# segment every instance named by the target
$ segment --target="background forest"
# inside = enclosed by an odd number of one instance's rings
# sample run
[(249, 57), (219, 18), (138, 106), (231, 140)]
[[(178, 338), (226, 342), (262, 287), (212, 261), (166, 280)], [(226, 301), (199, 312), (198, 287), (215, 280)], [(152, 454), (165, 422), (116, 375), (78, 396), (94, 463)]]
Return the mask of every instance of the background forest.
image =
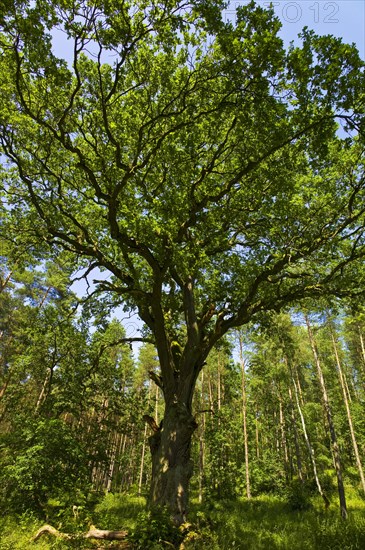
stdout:
[[(230, 518), (253, 529), (251, 548), (270, 542), (272, 548), (293, 544), (283, 536), (255, 524), (263, 510), (276, 522), (278, 531), (289, 521), (311, 513), (340, 528), (342, 539), (336, 529), (332, 534), (322, 532), (324, 547), (360, 548), (364, 541), (363, 522), (356, 514), (364, 510), (365, 390), (365, 316), (354, 305), (338, 310), (310, 305), (308, 310), (263, 316), (258, 323), (232, 333), (212, 354), (198, 382), (194, 400), (194, 410), (199, 426), (194, 436), (193, 453), (196, 466), (192, 482), (192, 514), (203, 533), (193, 547), (250, 548), (250, 538), (244, 535), (247, 546), (240, 546), (236, 525), (231, 534), (218, 529)], [(152, 432), (142, 416), (149, 414), (158, 425), (164, 412), (160, 388), (151, 379), (149, 372), (159, 373), (157, 354), (152, 344), (142, 344), (137, 359), (124, 341), (125, 331), (120, 321), (103, 316), (95, 303), (82, 303), (72, 291), (65, 267), (54, 263), (36, 268), (20, 264), (11, 271), (3, 267), (0, 282), (1, 437), (0, 500), (5, 532), (13, 528), (13, 521), (23, 523), (25, 539), (17, 543), (11, 536), (0, 548), (23, 548), (36, 526), (46, 521), (70, 531), (84, 529), (87, 524), (103, 522), (118, 528), (123, 520), (130, 524), (132, 518), (148, 523), (143, 507), (148, 488), (151, 465), (147, 439)], [(343, 484), (345, 514), (350, 516), (347, 530), (340, 523), (341, 503), (338, 498), (338, 473)], [(140, 548), (165, 547), (162, 543), (147, 543), (139, 531)], [(308, 531), (305, 549), (321, 544)], [(161, 539), (161, 527), (158, 523), (156, 537)], [(147, 538), (154, 535), (149, 524)], [(353, 546), (346, 546), (349, 535)]]

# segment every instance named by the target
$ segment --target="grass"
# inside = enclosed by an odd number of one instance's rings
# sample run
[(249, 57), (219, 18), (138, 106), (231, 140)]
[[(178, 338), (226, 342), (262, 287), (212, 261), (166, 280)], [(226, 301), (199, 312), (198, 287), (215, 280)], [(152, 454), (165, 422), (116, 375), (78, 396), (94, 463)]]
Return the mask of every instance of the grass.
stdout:
[(204, 511), (195, 510), (196, 522), (202, 526), (208, 524), (213, 532), (217, 533), (219, 550), (290, 550), (294, 549), (299, 550), (361, 550), (365, 549), (365, 502), (357, 497), (348, 500), (349, 518), (344, 522), (340, 517), (338, 504), (334, 502), (328, 510), (324, 509), (321, 501), (315, 499), (311, 510), (301, 511), (291, 511), (284, 500), (270, 496), (261, 496), (250, 500), (240, 499), (236, 501), (218, 502), (212, 505), (210, 510)]
[(69, 532), (86, 532), (92, 524), (101, 529), (125, 529), (130, 530), (134, 528), (138, 514), (145, 509), (145, 499), (136, 496), (107, 494), (91, 511), (81, 510), (79, 519), (75, 520), (72, 513), (66, 514), (57, 521), (48, 521), (40, 520), (31, 514), (24, 514), (19, 517), (8, 516), (0, 519), (0, 550), (55, 550), (97, 548), (108, 548), (112, 549), (115, 544), (102, 541), (97, 543), (90, 541), (66, 541), (58, 540), (51, 536), (45, 535), (36, 542), (32, 542), (32, 538), (41, 526), (45, 523), (50, 523), (60, 531)]
[(113, 494), (109, 493), (104, 498), (94, 509), (93, 520), (96, 526), (101, 529), (125, 529), (130, 530), (135, 528), (137, 517), (145, 508), (146, 500), (142, 497), (120, 494)]
[(45, 550), (65, 548), (59, 545), (58, 541), (53, 541), (45, 538), (33, 545), (31, 539), (42, 524), (31, 514), (23, 514), (22, 516), (17, 518), (8, 516), (4, 518), (0, 518), (0, 550), (27, 550), (33, 547), (39, 550)]
[[(192, 500), (190, 519), (194, 526), (190, 541), (185, 544), (186, 550), (277, 550), (317, 550), (363, 550), (365, 546), (365, 502), (355, 492), (348, 494), (349, 519), (345, 522), (340, 519), (338, 504), (334, 500), (329, 510), (324, 510), (322, 503), (316, 499), (312, 499), (312, 508), (305, 511), (292, 511), (283, 499), (271, 496), (256, 497), (250, 500), (244, 499), (207, 503), (202, 506)], [(103, 548), (103, 542), (97, 544), (90, 542), (65, 543), (47, 536), (32, 544), (31, 539), (42, 523), (31, 514), (25, 514), (19, 518), (9, 517), (0, 519), (0, 531), (1, 535), (0, 550), (52, 550), (78, 548)], [(85, 531), (91, 523), (102, 529), (134, 529), (145, 504), (144, 499), (136, 496), (108, 494), (75, 526), (75, 530)], [(112, 543), (104, 543), (105, 548), (113, 548)], [(65, 526), (53, 524), (56, 527), (65, 530)], [(151, 544), (150, 549), (160, 548)]]

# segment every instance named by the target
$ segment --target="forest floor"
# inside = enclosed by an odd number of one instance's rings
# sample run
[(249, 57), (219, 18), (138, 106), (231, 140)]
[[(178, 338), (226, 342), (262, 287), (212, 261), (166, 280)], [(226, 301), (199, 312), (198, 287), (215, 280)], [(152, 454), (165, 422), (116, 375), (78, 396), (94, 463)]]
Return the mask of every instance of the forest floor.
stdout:
[[(325, 510), (318, 499), (312, 498), (307, 510), (292, 510), (286, 499), (270, 496), (261, 496), (250, 499), (220, 500), (202, 505), (193, 500), (189, 519), (191, 523), (188, 539), (181, 548), (201, 550), (345, 550), (365, 550), (365, 501), (353, 492), (348, 499), (349, 516), (347, 521), (341, 520), (337, 500), (332, 498), (330, 509)], [(157, 550), (175, 547), (170, 543), (163, 541), (168, 539), (169, 533), (163, 524), (163, 518), (152, 520), (146, 511), (144, 499), (120, 494), (108, 494), (90, 510), (79, 509), (77, 519), (74, 513), (67, 516), (60, 511), (47, 521), (63, 532), (76, 532), (87, 531), (91, 524), (103, 529), (125, 529), (135, 532), (135, 548), (142, 550)], [(26, 513), (19, 517), (0, 517), (0, 550), (53, 550), (93, 548), (95, 550), (121, 548), (120, 543), (101, 542), (79, 540), (75, 541), (62, 541), (47, 535), (32, 543), (32, 538), (43, 523), (31, 513)]]

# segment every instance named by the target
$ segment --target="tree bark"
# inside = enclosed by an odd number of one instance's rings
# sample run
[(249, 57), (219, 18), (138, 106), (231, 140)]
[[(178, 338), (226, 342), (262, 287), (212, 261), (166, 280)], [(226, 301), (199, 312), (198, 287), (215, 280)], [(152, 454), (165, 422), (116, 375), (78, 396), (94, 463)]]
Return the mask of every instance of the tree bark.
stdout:
[[(205, 417), (203, 413), (202, 420), (200, 424), (199, 435), (199, 493), (198, 495), (199, 503), (202, 503), (203, 499), (203, 482), (204, 476), (205, 454)], [(203, 394), (204, 386), (204, 371), (201, 374), (201, 392), (200, 401), (201, 409), (203, 412), (204, 398), (204, 392)]]
[(260, 447), (259, 442), (260, 444), (259, 429), (259, 422), (258, 417), (259, 419), (259, 414), (257, 405), (256, 404), (255, 421), (255, 434), (256, 454), (256, 458), (259, 459), (260, 459)]
[(335, 428), (332, 417), (332, 413), (327, 392), (320, 361), (316, 345), (308, 317), (306, 316), (305, 318), (307, 326), (309, 339), (317, 369), (318, 378), (321, 390), (324, 407), (330, 433), (332, 445), (335, 466), (340, 504), (340, 511), (342, 519), (346, 519), (348, 514), (347, 509), (344, 485), (343, 483), (340, 451), (337, 439)]
[[(47, 367), (47, 370), (45, 378), (42, 387), (41, 391), (37, 400), (35, 411), (36, 412), (38, 412), (40, 408), (46, 399), (49, 392), (49, 388), (51, 383), (53, 372), (53, 367)], [(48, 392), (47, 390), (48, 387)]]
[(33, 542), (37, 541), (41, 537), (46, 534), (52, 535), (58, 538), (65, 540), (91, 539), (106, 540), (114, 540), (123, 541), (123, 548), (132, 548), (129, 542), (124, 540), (127, 536), (128, 532), (124, 530), (122, 531), (118, 531), (100, 530), (95, 528), (91, 529), (86, 533), (80, 534), (70, 534), (61, 532), (49, 525), (45, 525), (41, 527), (33, 538)]
[[(220, 357), (218, 354), (217, 369), (217, 407), (218, 413), (221, 409), (221, 372)], [(220, 418), (219, 413), (218, 416), (218, 425), (220, 425)]]
[[(13, 271), (10, 271), (7, 276), (3, 280), (0, 276), (0, 292), (1, 294), (9, 282), (13, 273)], [(15, 265), (17, 265), (16, 263)]]
[(279, 388), (278, 390), (279, 412), (280, 431), (281, 441), (282, 452), (283, 450), (284, 465), (286, 477), (288, 479), (290, 470), (289, 465), (289, 456), (287, 443), (286, 432), (286, 427), (283, 409), (282, 397), (281, 396)]
[(241, 393), (242, 401), (242, 411), (243, 429), (244, 441), (245, 463), (246, 492), (246, 496), (249, 500), (251, 497), (250, 481), (249, 470), (249, 462), (248, 445), (247, 422), (247, 401), (246, 384), (245, 367), (245, 363), (243, 357), (243, 345), (242, 336), (239, 332), (239, 349), (242, 379)]
[(191, 458), (191, 437), (197, 427), (197, 423), (188, 408), (181, 401), (166, 405), (165, 413), (162, 424), (149, 439), (152, 458), (152, 476), (150, 492), (150, 506), (166, 506), (170, 511), (176, 524), (182, 524), (186, 519), (188, 504), (188, 495), (189, 483), (193, 469)]
[(155, 421), (158, 425), (158, 412), (159, 394), (159, 388), (156, 383), (155, 400)]
[(356, 438), (355, 431), (353, 425), (349, 402), (347, 395), (346, 387), (345, 382), (345, 376), (342, 370), (341, 364), (338, 352), (336, 340), (332, 327), (330, 325), (330, 330), (332, 342), (336, 360), (340, 383), (343, 395), (351, 437), (355, 456), (356, 463), (358, 470), (360, 478), (363, 491), (365, 494), (365, 480), (364, 473), (361, 461)]
[[(138, 495), (140, 496), (142, 492), (143, 474), (144, 467), (145, 453), (147, 437), (147, 423), (149, 422), (146, 422), (144, 430), (142, 449), (141, 456), (140, 468), (138, 486)], [(147, 404), (149, 408), (150, 400), (151, 386), (151, 382), (149, 379), (148, 387), (148, 391)], [(156, 419), (155, 418), (157, 424), (157, 417)]]
[(112, 490), (115, 468), (117, 457), (119, 438), (119, 434), (116, 430), (116, 432), (112, 433), (112, 442), (110, 446), (111, 448), (111, 455), (108, 474), (106, 481), (106, 491), (109, 492)]
[(303, 413), (301, 407), (299, 396), (299, 392), (297, 386), (294, 376), (292, 376), (292, 380), (294, 389), (297, 406), (302, 425), (303, 433), (305, 441), (311, 461), (312, 465), (313, 473), (316, 483), (318, 491), (324, 501), (326, 507), (327, 509), (330, 503), (328, 499), (324, 493), (318, 476), (316, 462), (314, 452), (307, 432), (306, 425)]
[(291, 423), (294, 436), (294, 440), (297, 468), (298, 476), (301, 481), (303, 481), (302, 465), (301, 454), (300, 450), (298, 433), (296, 415), (295, 415), (292, 392), (289, 384), (288, 389), (290, 403)]
[(211, 379), (210, 372), (208, 375), (208, 381), (209, 399), (209, 405), (211, 410), (214, 411), (214, 406), (213, 393)]

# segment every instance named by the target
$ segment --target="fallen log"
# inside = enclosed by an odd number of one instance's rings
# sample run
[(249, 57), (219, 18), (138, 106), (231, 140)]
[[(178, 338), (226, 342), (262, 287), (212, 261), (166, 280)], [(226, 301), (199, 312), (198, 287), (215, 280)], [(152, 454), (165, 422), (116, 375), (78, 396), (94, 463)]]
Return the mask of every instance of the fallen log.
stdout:
[(54, 536), (65, 540), (69, 540), (76, 537), (78, 535), (72, 535), (60, 532), (60, 531), (49, 525), (43, 525), (38, 531), (32, 540), (37, 541), (41, 536), (45, 534), (49, 534)]
[(46, 524), (40, 528), (32, 540), (37, 541), (42, 535), (48, 534), (64, 540), (91, 539), (116, 540), (120, 541), (124, 541), (124, 545), (119, 547), (127, 549), (131, 548), (130, 544), (124, 540), (128, 534), (128, 532), (124, 530), (120, 530), (114, 531), (97, 529), (93, 527), (88, 532), (84, 533), (68, 534), (70, 533), (63, 533), (51, 526)]
[(120, 530), (114, 531), (96, 529), (92, 529), (87, 532), (84, 536), (84, 538), (100, 539), (113, 540), (124, 540), (126, 537), (128, 533), (127, 531), (118, 531)]

